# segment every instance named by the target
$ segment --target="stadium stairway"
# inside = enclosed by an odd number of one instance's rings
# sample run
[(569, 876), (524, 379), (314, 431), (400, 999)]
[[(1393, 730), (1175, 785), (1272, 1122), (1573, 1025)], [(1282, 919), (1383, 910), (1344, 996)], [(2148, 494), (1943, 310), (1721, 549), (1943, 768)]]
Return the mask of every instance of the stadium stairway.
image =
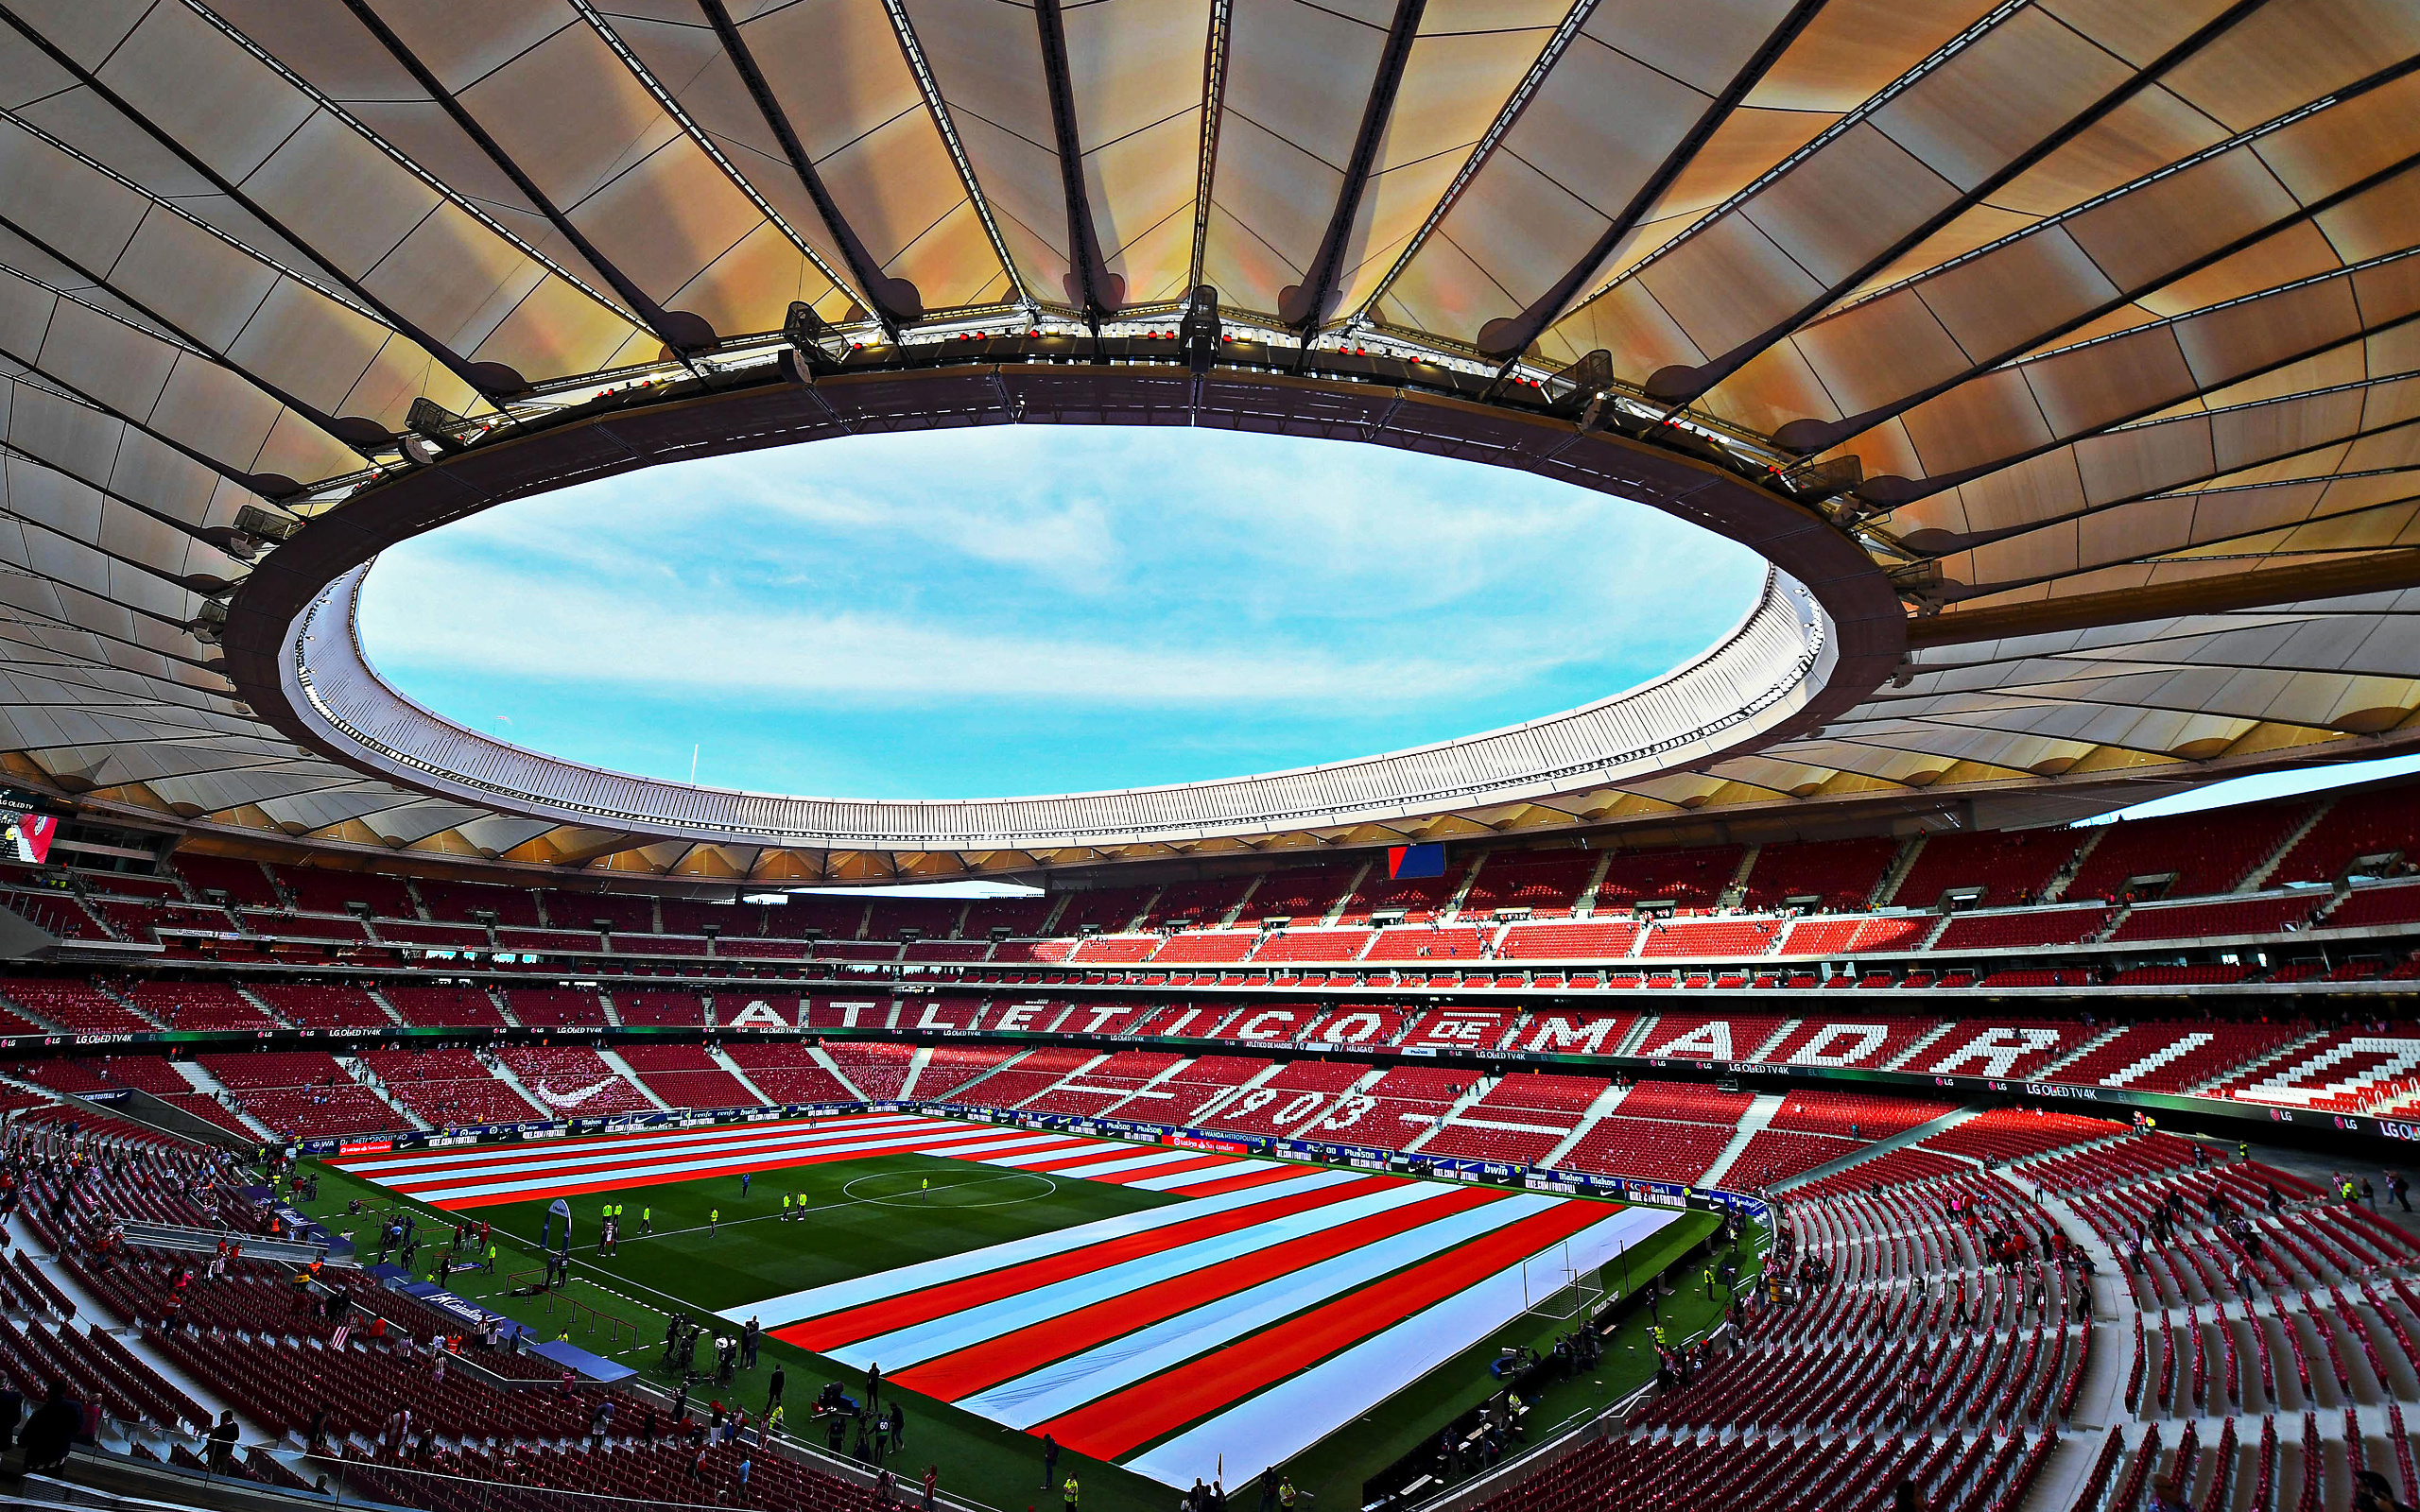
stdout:
[(1148, 1111), (1139, 1111), (1130, 1115), (1122, 1111), (1138, 1098), (1146, 1098), (1148, 1108), (1148, 1094), (1163, 1084), (1178, 1079), (1184, 1072), (1195, 1064), (1198, 1057), (1186, 1056), (1175, 1059), (1146, 1079), (1125, 1097), (1102, 1109), (1099, 1116), (1148, 1118)]
[(1020, 1050), (994, 1065), (987, 1068), (966, 1081), (954, 1087), (944, 1088), (937, 1086), (923, 1090), (918, 1095), (931, 1100), (946, 1102), (959, 1100), (966, 1093), (993, 1076), (1015, 1067), (1033, 1053), (1029, 1050)]
[(199, 1092), (217, 1103), (242, 1125), (264, 1140), (275, 1139), (275, 1131), (249, 1110), (230, 1091), (197, 1061), (189, 1060), (173, 1060), (168, 1063)]
[(1875, 1142), (1848, 1154), (1801, 1173), (1776, 1184), (1773, 1189), (1776, 1194), (1787, 1195), (1789, 1191), (1853, 1169), (1862, 1163), (1885, 1153), (1917, 1143), (1934, 1135), (1945, 1132), (1971, 1119), (1977, 1109), (1962, 1108), (1952, 1112)]
[(1570, 1133), (1537, 1162), (1544, 1168), (1556, 1169), (1573, 1149), (1577, 1148), (1602, 1119), (1615, 1111), (1627, 1096), (1630, 1088), (1621, 1084), (1609, 1084), (1582, 1113)]
[[(167, 1383), (197, 1403), (206, 1403), (214, 1410), (233, 1410), (247, 1444), (268, 1444), (277, 1437), (263, 1424), (156, 1349), (140, 1329), (116, 1324), (115, 1314), (71, 1269), (60, 1263), (57, 1256), (45, 1250), (37, 1256), (28, 1245), (20, 1248), (21, 1257), (75, 1307), (74, 1316), (105, 1332)], [(104, 1422), (127, 1444), (139, 1443), (159, 1457), (166, 1458), (170, 1443), (183, 1445), (191, 1439), (191, 1434), (167, 1434), (149, 1424), (138, 1428), (105, 1418)]]
[(752, 1081), (743, 1069), (718, 1045), (709, 1043), (705, 1049), (710, 1060), (736, 1081), (752, 1098), (762, 1104), (772, 1105), (779, 1101), (769, 1096)]
[(2329, 795), (2311, 807), (2302, 820), (2272, 852), (2240, 880), (2233, 891), (2249, 893), (2260, 890), (2300, 843), (2337, 808), (2341, 799)]
[(1869, 896), (1867, 902), (1869, 910), (1877, 910), (1891, 905), (1902, 885), (1927, 843), (1928, 835), (1920, 833), (1903, 845)]
[[(550, 1116), (554, 1115), (510, 1066), (498, 1057), (490, 1060), (486, 1066), (489, 1073), (510, 1087), (523, 1100)], [(492, 998), (501, 1002), (500, 995), (490, 993)], [(622, 1074), (629, 1074), (626, 1069)]]
[(2054, 904), (2065, 901), (2066, 890), (2101, 841), (2111, 831), (2108, 825), (2091, 827), (2086, 836), (2043, 888), (2037, 902), (2044, 905)]
[(1739, 1119), (1733, 1138), (1698, 1179), (1697, 1184), (1707, 1187), (1717, 1187), (1756, 1133), (1766, 1129), (1786, 1100), (1785, 1094), (1764, 1093), (1755, 1096), (1749, 1108)]
[[(667, 1102), (627, 1061), (616, 1049), (600, 1045), (596, 1049), (599, 1058), (618, 1075), (631, 1083), (656, 1108), (669, 1111), (676, 1106)], [(613, 1012), (609, 1001), (608, 1013), (610, 1018)]]
[(382, 1103), (392, 1109), (407, 1127), (426, 1131), (436, 1127), (427, 1120), (389, 1094), (384, 1086), (380, 1085), (366, 1063), (356, 1056), (338, 1056), (338, 1065), (354, 1082), (362, 1087)]
[(1403, 1144), (1404, 1153), (1416, 1153), (1431, 1140), (1442, 1126), (1467, 1112), (1502, 1080), (1501, 1075), (1482, 1074), (1426, 1129)]
[[(844, 1067), (819, 1044), (810, 1049), (810, 1059), (827, 1072), (853, 1096), (862, 1100), (870, 1100), (849, 1076)], [(918, 1072), (930, 1060), (930, 1049), (919, 1047), (911, 1060), (911, 1067), (903, 1087), (903, 1097), (912, 1088)]]

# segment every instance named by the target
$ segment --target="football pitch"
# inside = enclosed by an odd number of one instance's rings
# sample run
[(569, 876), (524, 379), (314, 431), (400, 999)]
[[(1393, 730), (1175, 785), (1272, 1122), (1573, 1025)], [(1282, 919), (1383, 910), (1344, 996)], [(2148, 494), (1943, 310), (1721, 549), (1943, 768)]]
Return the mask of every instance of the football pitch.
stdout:
[[(753, 1315), (768, 1333), (762, 1362), (725, 1387), (699, 1384), (692, 1395), (763, 1416), (772, 1366), (784, 1366), (787, 1427), (821, 1442), (806, 1411), (826, 1382), (858, 1397), (874, 1364), (908, 1418), (906, 1443), (890, 1464), (907, 1479), (938, 1463), (945, 1490), (1004, 1509), (1045, 1504), (1042, 1435), (1060, 1445), (1059, 1474), (1080, 1473), (1087, 1508), (1162, 1508), (1198, 1475), (1241, 1487), (1274, 1464), (1324, 1506), (1359, 1506), (1362, 1484), (1496, 1389), (1487, 1368), (1508, 1346), (1546, 1349), (1571, 1325), (1573, 1279), (1628, 1292), (1692, 1248), (1716, 1226), (1710, 1214), (904, 1114), (873, 1114), (346, 1157), (327, 1169), (315, 1213), (375, 1247), (375, 1218), (346, 1219), (347, 1202), (420, 1208), (424, 1234), (440, 1241), (457, 1214), (493, 1223), (500, 1250), (495, 1274), (455, 1275), (452, 1290), (672, 1384), (661, 1363), (666, 1315), (683, 1313), (728, 1333)], [(1653, 1371), (1640, 1314), (1598, 1369), (1547, 1385), (1531, 1407), (1530, 1435), (1617, 1399)], [(537, 1242), (555, 1200), (572, 1208), (574, 1281), (547, 1295), (515, 1295), (539, 1268)], [(1688, 1287), (1662, 1305), (1665, 1321), (1686, 1331), (1720, 1307)], [(618, 1253), (598, 1254), (599, 1216), (613, 1203), (626, 1214)]]

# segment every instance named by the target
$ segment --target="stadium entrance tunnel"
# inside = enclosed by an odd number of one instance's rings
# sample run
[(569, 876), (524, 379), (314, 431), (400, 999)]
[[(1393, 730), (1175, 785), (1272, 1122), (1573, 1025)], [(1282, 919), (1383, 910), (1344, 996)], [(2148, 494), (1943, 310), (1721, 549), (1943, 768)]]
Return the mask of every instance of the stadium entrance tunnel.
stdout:
[[(1221, 369), (1199, 379), (1143, 366), (977, 366), (756, 385), (592, 414), (396, 472), (317, 517), (260, 561), (231, 606), (222, 642), (238, 696), (301, 743), (348, 765), (424, 791), (539, 819), (649, 839), (821, 850), (1019, 851), (1171, 846), (1297, 830), (1329, 831), (1534, 803), (1707, 765), (1806, 731), (1852, 707), (1890, 675), (1906, 649), (1905, 611), (1894, 589), (1864, 549), (1813, 509), (1689, 456), (1532, 412), (1341, 379)], [(445, 718), (395, 691), (370, 663), (357, 623), (363, 581), (382, 549), (500, 505), (662, 464), (869, 434), (1013, 423), (1185, 424), (1363, 442), (1512, 469), (1652, 507), (1751, 548), (1768, 563), (1761, 592), (1733, 629), (1697, 658), (1653, 680), (1558, 714), (1390, 753), (1242, 778), (1044, 797), (971, 799), (825, 799), (717, 789), (609, 771), (510, 745)]]

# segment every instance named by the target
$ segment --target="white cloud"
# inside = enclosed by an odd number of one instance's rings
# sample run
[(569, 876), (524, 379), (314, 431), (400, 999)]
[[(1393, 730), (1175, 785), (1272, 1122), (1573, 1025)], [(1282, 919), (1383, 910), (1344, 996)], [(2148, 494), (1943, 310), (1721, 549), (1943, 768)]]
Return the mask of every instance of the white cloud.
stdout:
[[(407, 690), (446, 689), (521, 714), (531, 740), (614, 738), (590, 712), (618, 696), (680, 709), (682, 776), (693, 723), (780, 741), (873, 744), (873, 725), (850, 726), (849, 711), (1003, 716), (1011, 707), (1122, 712), (1125, 720), (1069, 725), (1092, 750), (1132, 748), (1198, 777), (1292, 764), (1307, 747), (1340, 756), (1475, 730), (1593, 700), (1668, 669), (1711, 644), (1747, 606), (1763, 567), (1745, 550), (1649, 509), (1530, 476), (1375, 447), (1222, 433), (1009, 427), (848, 440), (648, 471), (502, 507), (393, 548), (372, 573), (363, 610), (372, 658)], [(979, 783), (985, 791), (1060, 790), (1047, 776)], [(815, 721), (769, 720), (811, 704)]]

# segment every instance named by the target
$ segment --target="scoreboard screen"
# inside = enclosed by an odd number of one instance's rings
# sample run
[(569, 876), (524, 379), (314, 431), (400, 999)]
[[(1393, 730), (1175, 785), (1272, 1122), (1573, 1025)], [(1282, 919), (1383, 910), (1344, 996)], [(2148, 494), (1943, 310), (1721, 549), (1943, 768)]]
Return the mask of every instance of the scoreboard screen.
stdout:
[(35, 799), (0, 788), (0, 855), (26, 865), (42, 865), (46, 861), (59, 826), (58, 816), (36, 812)]

